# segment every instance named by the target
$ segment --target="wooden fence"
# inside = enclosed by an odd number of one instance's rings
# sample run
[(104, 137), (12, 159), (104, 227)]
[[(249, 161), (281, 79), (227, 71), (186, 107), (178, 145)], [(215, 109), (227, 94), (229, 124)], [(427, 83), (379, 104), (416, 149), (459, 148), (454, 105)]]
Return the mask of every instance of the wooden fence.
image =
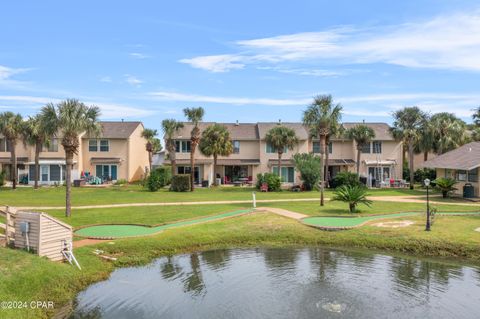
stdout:
[(16, 210), (12, 207), (6, 206), (2, 206), (4, 207), (0, 207), (0, 216), (4, 217), (5, 219), (5, 223), (0, 223), (0, 228), (4, 230), (4, 234), (0, 234), (0, 242), (3, 242), (4, 245), (7, 246), (13, 242), (15, 237), (15, 223), (14, 225), (15, 219)]

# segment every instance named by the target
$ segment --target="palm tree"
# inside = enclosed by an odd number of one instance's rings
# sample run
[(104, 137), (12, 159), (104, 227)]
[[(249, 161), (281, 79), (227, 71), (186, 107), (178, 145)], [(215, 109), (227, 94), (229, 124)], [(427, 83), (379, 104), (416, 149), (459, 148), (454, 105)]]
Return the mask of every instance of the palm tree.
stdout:
[(152, 161), (153, 153), (159, 151), (159, 147), (161, 150), (161, 146), (158, 139), (155, 136), (159, 133), (156, 131), (158, 130), (145, 128), (142, 132), (141, 135), (147, 141), (146, 146), (146, 151), (148, 152), (149, 158), (149, 172), (153, 171), (152, 170)]
[(176, 133), (184, 126), (183, 123), (177, 121), (173, 119), (166, 119), (162, 121), (162, 128), (164, 132), (165, 146), (168, 152), (168, 155), (171, 163), (172, 175), (173, 177), (176, 173), (176, 147), (174, 138)]
[(346, 131), (346, 136), (350, 139), (354, 140), (356, 143), (357, 155), (356, 172), (358, 176), (360, 176), (360, 172), (361, 154), (362, 148), (365, 144), (369, 144), (375, 138), (375, 134), (374, 130), (366, 125), (362, 124), (359, 124), (353, 127), (352, 127)]
[(341, 118), (342, 106), (339, 104), (334, 104), (331, 95), (320, 95), (315, 97), (311, 105), (304, 111), (302, 120), (304, 125), (308, 127), (310, 132), (316, 132), (316, 136), (320, 138), (320, 146), (321, 170), (320, 174), (321, 178), (320, 189), (320, 205), (324, 206), (324, 186), (325, 176), (323, 172), (324, 166), (324, 159), (326, 140), (327, 136), (331, 133), (332, 123), (339, 122)]
[(442, 112), (433, 115), (430, 120), (433, 132), (434, 148), (437, 154), (441, 155), (446, 152), (456, 148), (466, 143), (468, 139), (466, 132), (467, 130), (467, 126), (465, 122), (457, 117), (452, 113)]
[(442, 196), (443, 198), (447, 198), (450, 193), (458, 189), (453, 186), (458, 183), (452, 178), (446, 178), (440, 177), (435, 180), (435, 188), (442, 192)]
[(474, 113), (472, 117), (475, 125), (478, 127), (480, 127), (480, 106), (475, 109), (474, 108)]
[(366, 188), (362, 185), (343, 185), (335, 189), (334, 196), (331, 201), (341, 201), (345, 202), (349, 204), (349, 209), (350, 213), (355, 213), (356, 207), (359, 204), (364, 204), (370, 207), (373, 201), (367, 199), (366, 195)]
[(15, 114), (12, 112), (8, 111), (6, 112), (0, 113), (0, 132), (4, 137), (10, 148), (11, 160), (11, 168), (12, 188), (16, 190), (17, 180), (17, 169), (16, 146), (19, 138), (22, 132), (23, 126), (23, 120), (21, 114)]
[(406, 107), (393, 113), (394, 121), (391, 131), (395, 138), (403, 141), (407, 148), (408, 154), (410, 181), (410, 189), (414, 189), (414, 157), (415, 145), (417, 144), (422, 131), (422, 125), (426, 119), (426, 114), (414, 105), (413, 107)]
[(36, 115), (28, 118), (24, 123), (24, 127), (22, 133), (24, 144), (34, 146), (35, 148), (35, 156), (34, 160), (35, 164), (34, 189), (38, 189), (39, 173), (40, 168), (39, 161), (40, 153), (44, 145), (49, 145), (50, 141), (53, 137), (56, 132), (52, 128), (51, 126), (45, 125), (45, 121), (41, 114)]
[(428, 154), (433, 151), (435, 147), (434, 132), (434, 125), (432, 125), (431, 118), (426, 115), (420, 129), (421, 130), (418, 141), (415, 146), (415, 153), (423, 153), (424, 157), (424, 161), (428, 161)]
[(285, 150), (292, 150), (298, 143), (298, 139), (294, 130), (283, 125), (277, 125), (268, 131), (265, 137), (265, 141), (270, 144), (272, 148), (276, 150), (278, 155), (278, 174), (281, 179), (281, 159), (283, 154)]
[(193, 125), (191, 132), (191, 142), (190, 163), (191, 171), (190, 175), (191, 191), (194, 191), (194, 178), (195, 158), (195, 154), (196, 148), (200, 141), (200, 129), (198, 125), (203, 119), (204, 114), (204, 110), (201, 106), (197, 108), (186, 108), (183, 110), (186, 117)]
[(87, 106), (75, 99), (68, 99), (56, 105), (50, 104), (43, 107), (41, 113), (45, 120), (45, 125), (49, 126), (56, 132), (61, 131), (62, 136), (61, 143), (65, 151), (66, 167), (66, 215), (68, 218), (71, 214), (71, 173), (74, 155), (77, 154), (80, 146), (80, 135), (86, 133), (90, 136), (99, 136), (101, 132), (101, 127), (98, 122), (98, 118), (100, 114), (100, 109), (95, 106)]
[[(218, 156), (229, 156), (233, 151), (233, 146), (232, 141), (230, 137), (230, 133), (225, 126), (218, 124), (213, 124), (204, 130), (200, 141), (199, 148), (202, 153), (207, 156), (213, 156), (214, 161), (213, 166), (214, 171), (216, 171), (217, 163)], [(214, 185), (217, 186), (216, 178), (214, 178)]]

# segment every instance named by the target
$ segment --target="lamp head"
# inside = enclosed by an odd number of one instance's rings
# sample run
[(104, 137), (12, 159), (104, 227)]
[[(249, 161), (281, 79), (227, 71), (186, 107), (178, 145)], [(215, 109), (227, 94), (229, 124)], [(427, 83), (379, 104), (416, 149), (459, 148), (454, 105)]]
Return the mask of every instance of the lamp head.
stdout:
[(427, 179), (424, 180), (424, 184), (427, 188), (429, 186), (431, 181), (427, 178)]

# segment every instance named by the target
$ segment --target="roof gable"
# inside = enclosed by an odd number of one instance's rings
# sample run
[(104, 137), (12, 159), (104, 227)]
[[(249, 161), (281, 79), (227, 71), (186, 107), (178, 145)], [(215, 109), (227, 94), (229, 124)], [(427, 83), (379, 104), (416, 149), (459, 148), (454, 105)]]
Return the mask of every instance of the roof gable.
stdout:
[[(138, 121), (133, 121), (129, 122), (125, 121), (103, 121), (98, 123), (101, 125), (102, 131), (99, 137), (102, 138), (112, 138), (125, 139), (129, 138), (139, 125), (142, 125), (142, 123)], [(82, 138), (90, 138), (90, 136), (86, 135)]]

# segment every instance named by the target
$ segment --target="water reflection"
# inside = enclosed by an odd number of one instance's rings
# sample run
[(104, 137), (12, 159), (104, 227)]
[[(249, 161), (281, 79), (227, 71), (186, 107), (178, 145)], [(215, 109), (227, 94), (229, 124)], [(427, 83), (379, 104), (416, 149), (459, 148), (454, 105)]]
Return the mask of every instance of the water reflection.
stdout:
[(352, 252), (315, 248), (294, 249), (221, 250), (160, 258), (149, 266), (144, 267), (120, 269), (114, 272), (109, 280), (93, 285), (78, 296), (76, 310), (71, 318), (286, 318), (411, 318), (420, 316), (426, 318), (474, 318), (480, 311), (480, 269), (425, 260), (360, 252)]

